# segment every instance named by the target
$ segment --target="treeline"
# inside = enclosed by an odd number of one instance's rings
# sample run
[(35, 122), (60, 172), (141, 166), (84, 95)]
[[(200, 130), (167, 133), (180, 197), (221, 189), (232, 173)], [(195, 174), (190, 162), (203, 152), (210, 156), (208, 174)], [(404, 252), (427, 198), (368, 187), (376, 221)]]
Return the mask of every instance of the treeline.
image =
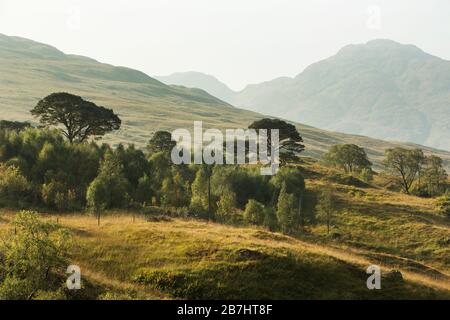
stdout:
[[(387, 177), (393, 186), (406, 193), (424, 197), (433, 197), (442, 195), (449, 190), (448, 177), (443, 161), (440, 157), (434, 155), (426, 156), (421, 149), (407, 149), (398, 147), (385, 150), (385, 158), (382, 163), (384, 167), (383, 175)], [(346, 173), (354, 176), (366, 182), (370, 183), (375, 173), (372, 169), (372, 164), (368, 159), (367, 155), (364, 149), (354, 144), (333, 145), (323, 158), (326, 163), (342, 170)]]
[(157, 132), (150, 141), (145, 152), (134, 147), (120, 145), (114, 149), (106, 144), (99, 145), (95, 142), (71, 143), (56, 130), (29, 128), (20, 130), (0, 130), (0, 205), (18, 208), (40, 208), (63, 212), (89, 210), (99, 214), (104, 210), (116, 208), (150, 208), (155, 207), (170, 208), (185, 216), (193, 216), (218, 221), (233, 223), (248, 223), (264, 225), (273, 230), (280, 229), (289, 231), (313, 218), (307, 215), (302, 217), (300, 200), (305, 189), (304, 180), (299, 169), (284, 167), (273, 177), (260, 175), (259, 168), (229, 165), (223, 166), (195, 165), (174, 165), (169, 157), (173, 145), (168, 132)]

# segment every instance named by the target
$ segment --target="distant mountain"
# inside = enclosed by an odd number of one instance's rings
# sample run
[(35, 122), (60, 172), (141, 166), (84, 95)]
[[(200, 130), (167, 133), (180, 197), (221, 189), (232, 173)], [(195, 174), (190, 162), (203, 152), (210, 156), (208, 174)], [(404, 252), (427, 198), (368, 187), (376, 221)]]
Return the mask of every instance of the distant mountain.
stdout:
[(53, 92), (66, 91), (76, 94), (117, 111), (124, 120), (122, 130), (108, 138), (114, 141), (132, 142), (139, 145), (145, 143), (153, 131), (160, 129), (168, 129), (176, 127), (192, 127), (192, 120), (203, 120), (205, 124), (220, 127), (235, 120), (250, 122), (258, 116), (254, 113), (238, 109), (200, 89), (169, 86), (137, 70), (105, 64), (86, 57), (65, 54), (54, 47), (23, 38), (0, 35), (0, 119), (33, 121), (30, 111), (40, 99)]
[[(262, 114), (236, 108), (200, 89), (166, 85), (159, 81), (139, 71), (123, 67), (117, 67), (102, 63), (86, 57), (65, 54), (53, 47), (26, 39), (0, 35), (0, 120), (16, 120), (36, 122), (29, 112), (41, 98), (53, 92), (65, 91), (79, 95), (100, 105), (114, 109), (122, 119), (122, 128), (118, 132), (105, 136), (104, 141), (112, 143), (134, 143), (139, 147), (143, 147), (155, 130), (172, 130), (176, 128), (192, 128), (194, 120), (202, 120), (205, 127), (226, 128), (245, 128), (255, 120), (262, 118)], [(391, 143), (362, 136), (331, 132), (296, 123), (305, 141), (306, 149), (304, 155), (319, 158), (332, 144), (355, 143), (366, 148), (372, 161), (379, 165), (386, 148), (397, 146), (417, 147), (417, 145), (401, 143)], [(446, 165), (450, 167), (450, 153), (429, 148), (425, 148), (426, 153), (434, 153), (445, 159)], [(294, 81), (285, 77), (269, 83), (268, 88), (276, 89), (275, 83), (279, 83), (278, 89), (284, 87), (284, 81)], [(249, 95), (251, 87), (245, 90)]]
[(168, 85), (178, 85), (193, 88), (200, 88), (206, 91), (212, 95), (220, 99), (228, 102), (232, 101), (236, 93), (232, 90), (226, 85), (213, 76), (198, 72), (190, 71), (192, 72), (182, 72), (174, 73), (168, 76), (157, 76), (154, 78)]
[[(285, 77), (262, 83), (248, 86), (243, 90), (224, 100), (234, 105), (261, 113), (282, 117), (324, 129), (368, 136), (389, 140), (407, 141), (450, 150), (450, 82), (450, 62), (431, 55), (412, 45), (405, 45), (389, 40), (374, 40), (364, 44), (345, 46), (334, 56), (311, 65), (293, 79)], [(209, 90), (198, 83), (197, 87)]]

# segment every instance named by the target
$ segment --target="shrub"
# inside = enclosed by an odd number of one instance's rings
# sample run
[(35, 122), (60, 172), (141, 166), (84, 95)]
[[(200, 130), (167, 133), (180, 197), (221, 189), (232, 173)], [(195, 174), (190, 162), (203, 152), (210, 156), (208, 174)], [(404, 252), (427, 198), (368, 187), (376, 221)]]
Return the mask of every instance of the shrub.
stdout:
[(87, 191), (86, 198), (89, 209), (90, 208), (97, 212), (111, 208), (119, 208), (125, 206), (128, 202), (128, 195), (127, 191), (129, 186), (128, 182), (124, 176), (122, 171), (123, 169), (120, 163), (111, 154), (107, 154), (104, 161), (102, 163), (99, 174), (91, 183)]
[(201, 169), (197, 171), (195, 179), (191, 187), (192, 190), (192, 194), (190, 207), (192, 210), (202, 214), (208, 211), (208, 178), (205, 171)]
[(266, 207), (264, 211), (264, 218), (263, 225), (271, 231), (276, 231), (278, 228), (278, 222), (276, 213), (274, 208), (272, 207)]
[(265, 215), (265, 210), (264, 205), (257, 201), (253, 199), (250, 199), (247, 203), (244, 213), (244, 222), (252, 224), (261, 225), (264, 223)]
[(15, 231), (10, 233), (8, 238), (2, 244), (0, 250), (3, 254), (0, 261), (0, 280), (2, 284), (0, 287), (0, 299), (28, 299), (35, 298), (37, 292), (57, 291), (63, 283), (62, 277), (68, 264), (67, 257), (67, 253), (71, 243), (71, 238), (69, 233), (65, 230), (52, 223), (42, 221), (38, 217), (37, 213), (29, 211), (22, 211), (15, 218), (13, 223)]
[(134, 201), (142, 205), (147, 205), (152, 204), (152, 199), (153, 193), (152, 184), (150, 179), (148, 175), (145, 174), (145, 175), (138, 180), (138, 184), (135, 193), (134, 197)]
[(295, 207), (295, 199), (294, 195), (287, 193), (286, 188), (286, 183), (283, 182), (282, 186), (278, 200), (277, 207), (277, 216), (280, 228), (284, 232), (288, 233), (293, 231), (297, 225), (297, 217)]
[(236, 221), (237, 223), (235, 214), (236, 212), (236, 196), (234, 192), (230, 191), (226, 191), (220, 196), (220, 200), (217, 203), (217, 207), (216, 216), (219, 221), (226, 222), (230, 222), (235, 223)]
[(68, 190), (66, 186), (62, 183), (53, 180), (53, 181), (43, 184), (42, 187), (41, 194), (44, 204), (50, 208), (55, 209), (59, 211), (73, 210), (77, 208), (76, 199), (76, 195), (74, 190)]
[(0, 203), (7, 206), (18, 207), (23, 207), (27, 202), (30, 190), (30, 185), (26, 178), (20, 173), (19, 169), (13, 166), (10, 167), (0, 163)]

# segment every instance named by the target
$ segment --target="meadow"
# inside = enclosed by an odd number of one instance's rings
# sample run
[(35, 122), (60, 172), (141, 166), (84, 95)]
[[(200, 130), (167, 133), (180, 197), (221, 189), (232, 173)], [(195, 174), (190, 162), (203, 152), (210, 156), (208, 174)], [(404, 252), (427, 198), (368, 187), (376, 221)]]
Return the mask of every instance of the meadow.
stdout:
[[(393, 192), (374, 186), (362, 188), (332, 182), (336, 190), (340, 209), (337, 214), (332, 232), (327, 235), (324, 224), (316, 223), (290, 235), (273, 232), (261, 227), (220, 224), (199, 219), (175, 217), (169, 213), (114, 210), (103, 214), (99, 227), (96, 217), (87, 213), (68, 213), (60, 214), (41, 212), (43, 219), (55, 222), (72, 232), (75, 244), (70, 253), (70, 263), (79, 265), (82, 271), (83, 289), (73, 294), (72, 298), (95, 299), (361, 299), (450, 299), (450, 249), (448, 243), (450, 239), (449, 221), (435, 212), (433, 199), (424, 199)], [(322, 186), (333, 171), (310, 158), (302, 164), (310, 194)], [(382, 290), (368, 290), (366, 286), (367, 275), (365, 271), (370, 264), (380, 265), (383, 271)], [(0, 229), (5, 233), (15, 212), (2, 209)], [(391, 270), (400, 270), (404, 280), (390, 278)]]

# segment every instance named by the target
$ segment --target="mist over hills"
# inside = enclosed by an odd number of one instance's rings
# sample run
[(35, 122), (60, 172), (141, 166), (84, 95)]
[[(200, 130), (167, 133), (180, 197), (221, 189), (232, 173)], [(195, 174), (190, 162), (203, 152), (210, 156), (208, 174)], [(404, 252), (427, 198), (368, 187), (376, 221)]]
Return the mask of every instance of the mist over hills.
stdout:
[[(103, 140), (112, 144), (123, 143), (132, 143), (142, 148), (155, 130), (172, 130), (178, 128), (191, 129), (195, 120), (203, 121), (205, 127), (212, 127), (220, 129), (231, 128), (245, 128), (254, 121), (263, 117), (263, 114), (237, 108), (201, 89), (184, 87), (177, 85), (167, 85), (139, 71), (123, 67), (118, 67), (102, 63), (90, 58), (66, 54), (51, 46), (22, 38), (0, 35), (0, 119), (37, 122), (29, 112), (40, 99), (53, 92), (64, 91), (79, 95), (98, 104), (114, 109), (122, 119), (122, 128), (117, 132), (107, 135)], [(384, 150), (393, 146), (416, 147), (418, 145), (396, 142), (388, 142), (363, 136), (326, 131), (306, 125), (295, 123), (304, 139), (306, 147), (305, 155), (319, 158), (332, 144), (355, 143), (365, 148), (377, 167), (384, 155)], [(246, 88), (248, 99), (252, 99), (251, 92), (264, 92), (268, 95), (273, 90), (272, 98), (295, 79), (280, 78), (271, 82)], [(228, 88), (217, 84), (218, 80), (195, 73), (190, 73), (200, 78), (205, 78), (204, 84), (209, 86), (209, 90)], [(450, 153), (430, 148), (424, 148), (425, 152), (437, 154), (445, 160), (448, 167), (450, 163)], [(288, 99), (284, 99), (287, 108), (281, 109), (282, 104), (275, 110), (288, 110)], [(263, 113), (270, 113), (268, 109), (261, 108)], [(242, 94), (241, 100), (246, 96)]]
[[(389, 40), (373, 40), (365, 44), (349, 45), (341, 49), (336, 55), (311, 65), (294, 78), (283, 77), (262, 83), (247, 86), (243, 91), (234, 92), (231, 99), (228, 91), (215, 91), (216, 96), (236, 106), (262, 113), (285, 118), (328, 130), (364, 135), (394, 141), (407, 141), (443, 149), (450, 150), (450, 73), (450, 62), (431, 55), (412, 45), (405, 45)], [(177, 84), (208, 89), (202, 86), (202, 81), (194, 82), (200, 77), (197, 73), (195, 79), (185, 73), (185, 77), (177, 76)], [(176, 81), (172, 76), (160, 79), (168, 84)]]

